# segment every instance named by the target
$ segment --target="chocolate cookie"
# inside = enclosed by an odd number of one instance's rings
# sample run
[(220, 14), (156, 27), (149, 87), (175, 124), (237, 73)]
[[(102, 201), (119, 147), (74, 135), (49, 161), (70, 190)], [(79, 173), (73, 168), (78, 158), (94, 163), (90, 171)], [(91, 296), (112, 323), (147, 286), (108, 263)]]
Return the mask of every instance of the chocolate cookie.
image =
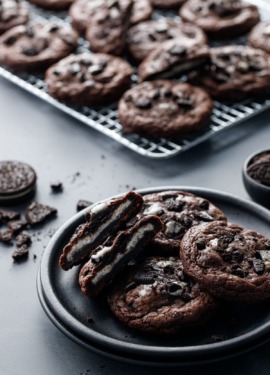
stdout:
[(36, 202), (33, 202), (25, 208), (25, 216), (28, 223), (32, 226), (40, 224), (56, 216), (57, 215), (57, 211), (58, 210), (53, 207)]
[(270, 152), (263, 152), (252, 159), (247, 169), (247, 172), (250, 177), (260, 184), (270, 187)]
[(68, 9), (73, 2), (73, 0), (29, 0), (29, 2), (35, 5), (45, 9), (59, 11)]
[(150, 53), (148, 57), (145, 58), (138, 68), (138, 73), (140, 81), (175, 77), (199, 67), (207, 62), (209, 58), (209, 49), (207, 45), (199, 43), (196, 40), (185, 38), (173, 39), (162, 43)]
[(176, 20), (169, 18), (161, 18), (163, 19), (149, 21), (138, 24), (129, 29), (127, 37), (127, 43), (129, 51), (136, 60), (141, 61), (145, 58), (163, 42), (168, 40), (177, 38), (180, 40), (186, 39), (190, 40), (196, 44), (203, 44), (207, 43), (207, 38), (203, 31), (195, 25), (177, 22)]
[(162, 229), (162, 224), (160, 220), (157, 216), (148, 216), (141, 219), (137, 222), (129, 229), (123, 231), (118, 234), (111, 244), (107, 241), (92, 254), (89, 261), (82, 267), (79, 277), (79, 281), (83, 294), (90, 296), (95, 296), (99, 294), (129, 262), (142, 252), (151, 239)]
[(131, 14), (130, 23), (132, 25), (145, 21), (151, 18), (153, 12), (153, 8), (150, 0), (137, 0), (133, 2), (133, 6)]
[(168, 258), (162, 257), (150, 257), (138, 266), (130, 268), (117, 282), (113, 284), (111, 290), (108, 295), (108, 301), (112, 311), (119, 320), (130, 327), (143, 331), (155, 334), (164, 334), (175, 333), (183, 328), (203, 324), (211, 316), (216, 307), (216, 303), (210, 295), (201, 291), (197, 283), (187, 276), (184, 271), (180, 259), (173, 257)]
[(108, 103), (116, 100), (130, 87), (131, 83), (132, 67), (125, 61), (120, 58), (103, 54), (92, 54), (84, 53), (77, 55), (71, 55), (49, 68), (46, 73), (46, 81), (48, 89), (48, 93), (59, 100), (67, 101), (74, 104), (85, 105), (95, 105)]
[(29, 15), (29, 11), (25, 5), (25, 4), (18, 0), (2, 0), (0, 4), (0, 34), (4, 33), (5, 32), (15, 26), (27, 23), (28, 21)]
[[(29, 165), (25, 163), (17, 161), (2, 161), (0, 164), (0, 204), (15, 204), (28, 199), (34, 195), (36, 187), (36, 180), (37, 178), (36, 173), (33, 168)], [(1, 219), (7, 221), (16, 219), (21, 215), (15, 213), (1, 212)]]
[(210, 51), (210, 62), (203, 67), (199, 72), (192, 74), (191, 81), (196, 85), (201, 86), (207, 90), (212, 97), (222, 100), (241, 100), (249, 96), (260, 94), (264, 94), (266, 89), (270, 87), (270, 56), (263, 51), (249, 47), (235, 45), (213, 48)]
[(181, 6), (187, 1), (185, 0), (151, 0), (151, 2), (154, 7), (167, 9), (180, 7)]
[(260, 16), (257, 7), (241, 0), (188, 0), (183, 6), (180, 11), (180, 15), (184, 21), (194, 23), (201, 27), (212, 39), (225, 39), (235, 37), (243, 34), (247, 32), (260, 21)]
[(266, 22), (262, 22), (257, 25), (251, 32), (248, 39), (249, 43), (252, 47), (261, 49), (270, 54), (270, 21)]
[(157, 235), (151, 243), (152, 248), (162, 254), (178, 254), (181, 242), (184, 235), (191, 227), (196, 226), (202, 223), (207, 222), (222, 221), (226, 222), (226, 216), (222, 211), (206, 199), (194, 195), (189, 193), (176, 191), (168, 191), (164, 192), (144, 195), (144, 203), (140, 215), (154, 215), (159, 216), (164, 225), (164, 229), (159, 233)]
[(270, 240), (254, 231), (243, 228), (237, 224), (214, 222), (200, 225), (192, 228), (187, 232), (182, 241), (180, 254), (185, 271), (192, 277), (202, 286), (214, 295), (227, 299), (245, 302), (252, 303), (270, 300)]
[(59, 262), (61, 267), (65, 270), (67, 270), (80, 263), (91, 255), (95, 249), (99, 246), (110, 236), (115, 234), (123, 225), (140, 211), (143, 201), (142, 196), (134, 192), (130, 192), (121, 198), (100, 203), (93, 207), (86, 215), (87, 222), (79, 226), (71, 238), (69, 242), (64, 248)]
[(102, 4), (94, 14), (90, 17), (86, 32), (86, 39), (89, 41), (92, 51), (102, 53), (106, 53), (114, 55), (121, 55), (123, 52), (125, 47), (127, 30), (129, 26), (132, 8), (132, 0), (111, 0)]
[(212, 100), (206, 92), (198, 88), (186, 83), (180, 83), (164, 80), (156, 80), (158, 81), (145, 82), (135, 86), (124, 94), (119, 103), (118, 109), (119, 111), (119, 118), (124, 130), (128, 133), (136, 133), (149, 136), (170, 138), (202, 129), (206, 126), (212, 112)]
[(0, 58), (0, 63), (5, 65), (13, 69), (32, 72), (36, 70), (42, 70), (68, 55), (76, 48), (78, 36), (77, 33), (68, 26), (61, 27), (51, 22), (45, 22), (43, 23), (35, 23), (25, 26), (23, 25), (17, 26), (8, 31), (0, 37), (0, 47), (1, 51)]

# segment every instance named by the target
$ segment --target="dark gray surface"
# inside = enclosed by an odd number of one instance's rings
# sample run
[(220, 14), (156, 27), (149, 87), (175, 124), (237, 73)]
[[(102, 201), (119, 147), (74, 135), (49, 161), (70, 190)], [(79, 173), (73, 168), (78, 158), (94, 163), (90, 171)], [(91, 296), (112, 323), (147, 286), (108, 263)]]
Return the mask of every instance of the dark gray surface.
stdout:
[[(13, 264), (11, 254), (13, 249), (0, 245), (0, 299), (0, 374), (41, 375), (55, 374), (59, 375), (102, 374), (166, 374), (166, 370), (138, 367), (119, 363), (93, 354), (73, 343), (54, 327), (44, 313), (39, 303), (36, 291), (36, 276), (43, 249), (49, 239), (51, 232), (62, 224), (76, 212), (76, 202), (80, 197), (94, 201), (134, 188), (143, 188), (170, 185), (184, 185), (204, 187), (221, 190), (248, 199), (241, 180), (241, 167), (247, 156), (258, 149), (270, 147), (270, 135), (269, 112), (226, 132), (222, 136), (173, 159), (162, 161), (146, 160), (105, 137), (62, 114), (48, 105), (1, 79), (0, 84), (1, 131), (0, 136), (0, 159), (16, 159), (28, 162), (36, 169), (38, 176), (38, 192), (36, 197), (38, 201), (53, 205), (59, 209), (58, 218), (44, 226), (32, 245), (29, 260), (21, 265)], [(270, 362), (269, 353), (270, 343), (260, 348), (236, 359), (210, 366), (201, 366), (195, 369), (169, 370), (176, 374), (223, 374), (269, 374)], [(51, 194), (49, 183), (54, 177), (64, 182), (64, 193), (57, 195)], [(38, 256), (35, 262), (32, 257), (34, 253)]]

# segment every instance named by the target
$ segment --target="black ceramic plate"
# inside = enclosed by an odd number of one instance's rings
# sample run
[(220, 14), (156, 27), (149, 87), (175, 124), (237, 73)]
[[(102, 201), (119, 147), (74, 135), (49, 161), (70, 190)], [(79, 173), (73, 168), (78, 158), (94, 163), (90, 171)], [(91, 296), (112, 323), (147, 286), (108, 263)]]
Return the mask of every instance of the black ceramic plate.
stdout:
[[(190, 363), (194, 364), (204, 362), (208, 362), (240, 353), (263, 343), (270, 337), (270, 307), (264, 306), (243, 306), (236, 304), (227, 304), (222, 307), (222, 314), (203, 329), (196, 329), (166, 337), (153, 336), (139, 333), (124, 326), (113, 316), (106, 302), (105, 296), (94, 299), (89, 299), (83, 296), (77, 283), (79, 268), (76, 267), (67, 272), (63, 271), (58, 264), (59, 257), (64, 246), (68, 241), (77, 226), (84, 221), (84, 210), (75, 216), (59, 229), (53, 237), (45, 250), (41, 263), (38, 278), (38, 292), (41, 303), (48, 316), (57, 327), (70, 338), (92, 351), (117, 359), (144, 364), (159, 365), (180, 365)], [(211, 190), (188, 187), (163, 187), (138, 191), (143, 194), (169, 190), (178, 190), (187, 191), (208, 199), (224, 211), (230, 221), (258, 231), (270, 238), (270, 212), (255, 204), (224, 193)], [(88, 316), (94, 318), (92, 323), (87, 321)]]

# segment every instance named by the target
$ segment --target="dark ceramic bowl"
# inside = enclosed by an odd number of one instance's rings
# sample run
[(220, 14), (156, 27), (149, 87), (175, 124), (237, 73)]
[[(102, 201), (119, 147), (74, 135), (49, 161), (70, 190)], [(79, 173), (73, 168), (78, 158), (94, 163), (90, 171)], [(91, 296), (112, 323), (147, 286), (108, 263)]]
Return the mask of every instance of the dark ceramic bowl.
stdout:
[(242, 176), (245, 188), (252, 199), (258, 203), (268, 208), (270, 208), (270, 187), (269, 187), (258, 182), (251, 177), (250, 176), (247, 171), (253, 160), (256, 156), (258, 156), (263, 153), (268, 152), (270, 153), (270, 149), (266, 149), (258, 151), (257, 151), (248, 157), (244, 164), (242, 172)]

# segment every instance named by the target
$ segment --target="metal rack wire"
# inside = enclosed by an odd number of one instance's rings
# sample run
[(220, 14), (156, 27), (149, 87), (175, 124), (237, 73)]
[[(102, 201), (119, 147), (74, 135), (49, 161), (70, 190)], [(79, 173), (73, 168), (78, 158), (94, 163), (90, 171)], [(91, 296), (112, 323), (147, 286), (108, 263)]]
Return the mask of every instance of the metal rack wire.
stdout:
[[(0, 75), (13, 83), (38, 97), (80, 121), (106, 135), (125, 146), (143, 156), (151, 158), (160, 159), (169, 158), (187, 150), (199, 144), (230, 127), (234, 126), (251, 117), (254, 116), (270, 107), (270, 97), (257, 100), (249, 99), (231, 106), (215, 101), (213, 114), (207, 128), (202, 132), (195, 135), (187, 135), (171, 141), (164, 139), (152, 139), (133, 134), (125, 134), (118, 120), (117, 105), (115, 104), (101, 108), (71, 106), (56, 100), (46, 93), (46, 85), (42, 75), (19, 74), (1, 66), (0, 69)], [(68, 21), (66, 13), (62, 12), (56, 15), (55, 13), (40, 10), (36, 7), (32, 7), (33, 18), (46, 18), (58, 23), (64, 23)], [(263, 0), (249, 0), (249, 2), (257, 4), (262, 9), (262, 17), (265, 19), (270, 19), (270, 4)], [(80, 52), (89, 46), (81, 37), (78, 50)]]

